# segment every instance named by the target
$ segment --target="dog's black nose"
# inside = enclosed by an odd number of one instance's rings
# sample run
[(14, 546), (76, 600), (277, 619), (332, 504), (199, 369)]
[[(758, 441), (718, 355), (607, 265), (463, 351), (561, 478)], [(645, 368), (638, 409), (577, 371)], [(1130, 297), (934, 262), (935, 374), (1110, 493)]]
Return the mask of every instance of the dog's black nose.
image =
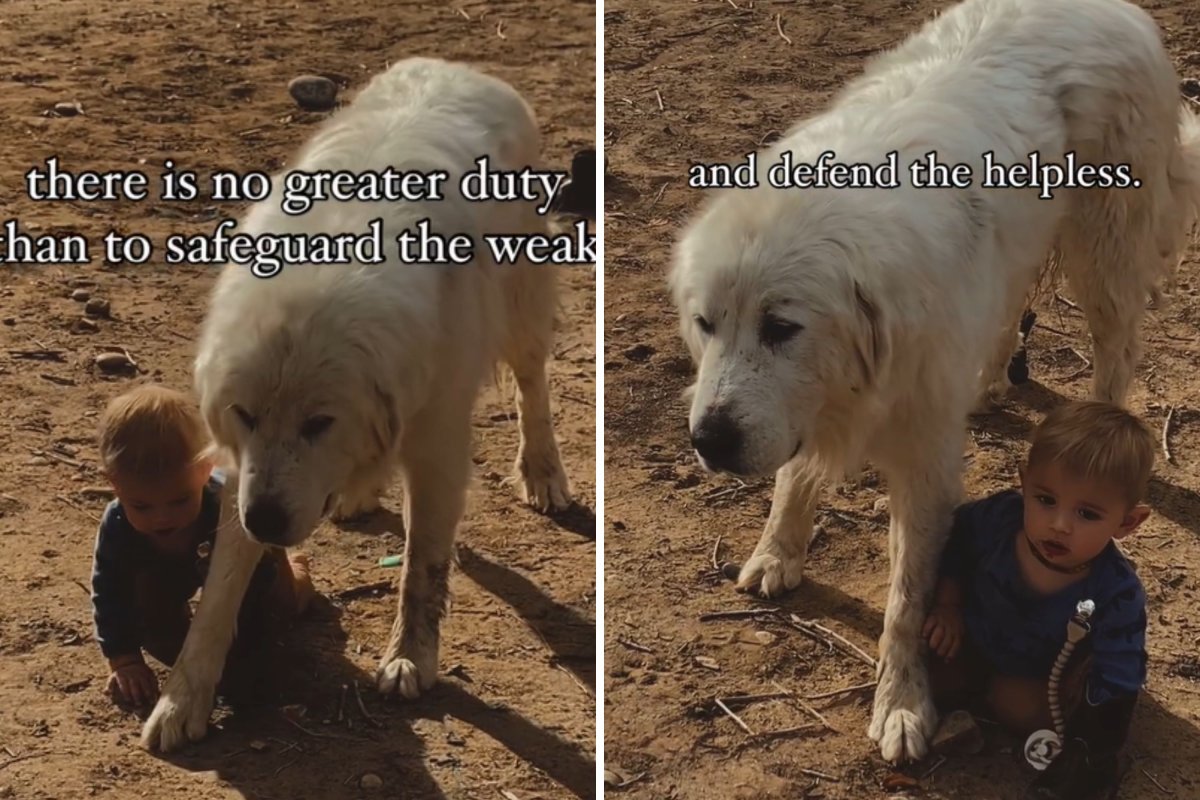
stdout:
[(741, 431), (726, 411), (718, 410), (704, 415), (691, 434), (691, 442), (696, 451), (711, 468), (735, 472), (741, 454), (742, 440)]
[(284, 539), (289, 527), (289, 516), (277, 499), (273, 497), (262, 497), (252, 502), (245, 513), (245, 527), (251, 535), (262, 543), (279, 545), (285, 544)]

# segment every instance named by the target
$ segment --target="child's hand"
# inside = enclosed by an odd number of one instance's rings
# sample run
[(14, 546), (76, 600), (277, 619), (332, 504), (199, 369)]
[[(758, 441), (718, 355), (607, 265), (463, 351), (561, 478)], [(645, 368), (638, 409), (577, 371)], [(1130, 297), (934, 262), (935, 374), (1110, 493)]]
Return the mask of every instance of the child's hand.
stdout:
[(928, 641), (931, 649), (941, 657), (948, 661), (953, 659), (960, 649), (964, 635), (964, 626), (960, 606), (947, 604), (937, 604), (931, 611), (925, 623), (922, 634)]
[(107, 689), (118, 701), (124, 701), (138, 707), (150, 706), (158, 699), (158, 686), (155, 674), (141, 659), (124, 663), (114, 663), (112, 667), (113, 671), (108, 680)]

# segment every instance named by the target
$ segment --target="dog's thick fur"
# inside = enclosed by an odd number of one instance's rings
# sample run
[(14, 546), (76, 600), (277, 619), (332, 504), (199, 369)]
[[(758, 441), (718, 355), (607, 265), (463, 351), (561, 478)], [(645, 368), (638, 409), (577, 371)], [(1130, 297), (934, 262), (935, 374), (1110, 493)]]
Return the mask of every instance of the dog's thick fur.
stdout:
[[(895, 50), (875, 60), (824, 112), (802, 122), (759, 157), (759, 188), (723, 191), (690, 223), (678, 245), (670, 280), (684, 338), (698, 366), (689, 421), (694, 443), (705, 465), (745, 475), (776, 474), (774, 505), (759, 544), (741, 571), (739, 586), (775, 596), (800, 584), (822, 479), (841, 475), (869, 458), (884, 474), (889, 484), (891, 573), (870, 735), (892, 762), (922, 757), (936, 725), (919, 636), (953, 509), (960, 500), (966, 419), (984, 388), (1003, 379), (1023, 301), (1048, 264), (1057, 261), (1090, 325), (1094, 357), (1093, 396), (1124, 404), (1139, 355), (1139, 328), (1147, 302), (1179, 261), (1200, 200), (1200, 130), (1179, 99), (1177, 78), (1150, 16), (1122, 0), (969, 0), (931, 22)], [(1057, 189), (1052, 200), (1037, 199), (1038, 189), (981, 189), (983, 152), (1006, 164), (1027, 162), (1030, 152), (1059, 165), (1073, 151), (1082, 164), (1130, 164), (1140, 189)], [(903, 187), (891, 189), (774, 189), (766, 183), (766, 169), (788, 151), (797, 163), (814, 163), (825, 149), (845, 163), (882, 164), (888, 151), (899, 151)], [(971, 163), (976, 181), (967, 189), (913, 188), (906, 168), (933, 150), (942, 164)]]
[[(531, 110), (511, 86), (463, 66), (430, 59), (408, 59), (378, 76), (316, 135), (290, 167), (296, 170), (446, 170), (443, 201), (384, 203), (319, 202), (302, 217), (281, 212), (280, 178), (271, 197), (249, 210), (243, 228), (255, 233), (362, 232), (373, 218), (382, 218), (389, 261), (379, 265), (290, 265), (268, 280), (254, 277), (247, 266), (226, 266), (213, 293), (195, 365), (195, 381), (206, 423), (237, 474), (236, 494), (229, 492), (212, 566), (190, 634), (143, 734), (143, 743), (168, 751), (203, 735), (240, 601), (263, 543), (285, 546), (304, 540), (328, 511), (345, 518), (372, 510), (398, 467), (404, 481), (407, 544), (399, 610), (378, 674), (379, 690), (413, 698), (436, 681), (439, 631), (456, 527), (463, 510), (470, 471), (471, 411), (478, 391), (499, 359), (509, 364), (517, 381), (520, 436), (517, 469), (525, 499), (540, 509), (563, 508), (571, 502), (551, 420), (545, 368), (556, 307), (553, 269), (525, 264), (501, 267), (491, 261), (480, 235), (544, 231), (534, 202), (465, 202), (457, 191), (459, 178), (487, 154), (492, 169), (518, 170), (540, 165), (539, 135)], [(442, 235), (469, 234), (476, 240), (476, 258), (468, 265), (402, 264), (392, 256), (396, 235), (424, 218)]]

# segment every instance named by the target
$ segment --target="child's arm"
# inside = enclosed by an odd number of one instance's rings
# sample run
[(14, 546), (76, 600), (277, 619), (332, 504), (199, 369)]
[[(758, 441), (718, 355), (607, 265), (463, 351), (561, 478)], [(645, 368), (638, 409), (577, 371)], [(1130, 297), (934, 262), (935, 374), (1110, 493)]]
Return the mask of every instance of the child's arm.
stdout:
[(92, 572), (92, 596), (96, 638), (110, 669), (108, 688), (120, 697), (138, 705), (150, 704), (157, 696), (157, 680), (142, 656), (136, 623), (136, 606), (134, 592), (134, 571), (131, 566), (134, 555), (111, 507), (98, 530)]
[(1085, 700), (1091, 705), (1098, 705), (1115, 698), (1138, 694), (1145, 682), (1147, 657), (1145, 636), (1147, 623), (1145, 592), (1136, 576), (1130, 573), (1124, 580), (1120, 580), (1111, 593), (1098, 599), (1088, 638), (1091, 644), (1091, 662), (1087, 682)]

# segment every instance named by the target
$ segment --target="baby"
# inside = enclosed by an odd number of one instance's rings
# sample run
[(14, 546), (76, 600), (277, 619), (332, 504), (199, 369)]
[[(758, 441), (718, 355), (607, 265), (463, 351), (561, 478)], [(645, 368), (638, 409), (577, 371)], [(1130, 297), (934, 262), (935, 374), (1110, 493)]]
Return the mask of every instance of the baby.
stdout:
[[(206, 456), (206, 434), (202, 420), (185, 395), (150, 383), (113, 399), (102, 416), (99, 438), (100, 460), (116, 498), (106, 509), (97, 534), (92, 577), (92, 595), (96, 637), (111, 672), (107, 688), (118, 702), (141, 706), (152, 704), (158, 697), (157, 677), (144, 660), (144, 652), (170, 667), (178, 656), (190, 624), (189, 600), (203, 584), (215, 541), (224, 476)], [(240, 610), (237, 633), (225, 672), (235, 681), (244, 679), (256, 650), (281, 624), (302, 613), (314, 593), (306, 557), (279, 549), (264, 553)]]
[(1153, 435), (1137, 417), (1117, 407), (1099, 402), (1074, 402), (1053, 410), (1036, 430), (1026, 462), (1020, 471), (1021, 491), (1007, 490), (957, 508), (932, 609), (923, 631), (934, 654), (930, 677), (939, 707), (974, 704), (1010, 728), (1023, 734), (1052, 726), (1047, 689), (1051, 670), (1066, 640), (1068, 623), (1081, 600), (1095, 602), (1089, 633), (1076, 648), (1062, 676), (1059, 693), (1065, 720), (1063, 751), (1030, 786), (1026, 798), (1083, 800), (1109, 797), (1119, 783), (1118, 754), (1127, 737), (1133, 709), (1146, 675), (1146, 596), (1136, 572), (1114, 542), (1132, 534), (1150, 513), (1143, 502), (1156, 450)]

